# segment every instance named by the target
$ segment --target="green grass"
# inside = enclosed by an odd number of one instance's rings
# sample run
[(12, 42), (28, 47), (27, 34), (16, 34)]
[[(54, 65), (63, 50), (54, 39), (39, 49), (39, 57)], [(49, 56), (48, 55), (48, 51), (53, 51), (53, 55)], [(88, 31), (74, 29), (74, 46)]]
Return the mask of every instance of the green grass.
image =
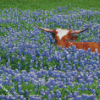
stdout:
[[(79, 7), (80, 8), (87, 9), (91, 9), (92, 7), (95, 11), (96, 10), (100, 9), (100, 1), (98, 0), (13, 0), (15, 1), (11, 0), (0, 0), (0, 9), (16, 8), (26, 10), (30, 9), (28, 10), (34, 11), (35, 9), (39, 10), (38, 9), (44, 10), (48, 10), (50, 11), (52, 9), (57, 9), (58, 6), (63, 7), (68, 6), (68, 11), (73, 10), (72, 6), (73, 7), (75, 8), (74, 10)], [(69, 6), (70, 3), (72, 7)]]

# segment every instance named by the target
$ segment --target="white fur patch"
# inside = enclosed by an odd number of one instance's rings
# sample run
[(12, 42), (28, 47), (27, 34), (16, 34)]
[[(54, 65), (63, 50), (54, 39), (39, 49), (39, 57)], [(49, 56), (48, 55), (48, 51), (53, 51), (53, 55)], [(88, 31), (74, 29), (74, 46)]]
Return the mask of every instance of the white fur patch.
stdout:
[(59, 28), (61, 29), (56, 29), (57, 33), (58, 31), (57, 35), (60, 39), (64, 36), (68, 34), (69, 30), (63, 29)]

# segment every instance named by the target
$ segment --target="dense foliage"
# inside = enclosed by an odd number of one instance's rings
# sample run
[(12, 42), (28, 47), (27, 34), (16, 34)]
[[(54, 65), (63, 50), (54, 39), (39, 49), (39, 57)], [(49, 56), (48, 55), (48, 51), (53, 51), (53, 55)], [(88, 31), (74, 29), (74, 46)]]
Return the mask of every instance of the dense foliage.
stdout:
[[(46, 100), (44, 99), (53, 100), (65, 100), (69, 99), (76, 100), (80, 100), (85, 99), (89, 100), (100, 99), (100, 54), (96, 53), (92, 53), (90, 48), (88, 51), (81, 50), (77, 50), (74, 46), (71, 48), (63, 48), (56, 46), (54, 41), (50, 33), (45, 32), (38, 29), (35, 25), (54, 29), (58, 27), (62, 28), (73, 29), (81, 29), (83, 25), (86, 28), (88, 25), (90, 27), (88, 31), (83, 33), (79, 34), (77, 41), (83, 42), (87, 41), (100, 43), (100, 11), (86, 10), (78, 8), (76, 11), (72, 11), (66, 12), (67, 7), (64, 8), (58, 7), (58, 11), (53, 9), (50, 11), (36, 10), (33, 12), (29, 10), (25, 12), (21, 10), (17, 12), (17, 9), (10, 9), (0, 10), (0, 66), (0, 100), (5, 99), (10, 100), (13, 98), (23, 100), (29, 99), (30, 100)], [(6, 89), (7, 91), (4, 90), (4, 86)]]

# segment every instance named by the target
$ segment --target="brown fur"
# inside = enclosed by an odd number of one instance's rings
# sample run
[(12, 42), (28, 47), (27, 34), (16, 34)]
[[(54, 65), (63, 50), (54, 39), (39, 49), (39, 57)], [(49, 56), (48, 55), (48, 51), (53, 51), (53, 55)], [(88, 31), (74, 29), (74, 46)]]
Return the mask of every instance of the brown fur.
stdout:
[(36, 26), (39, 28), (47, 32), (50, 32), (55, 40), (56, 44), (57, 45), (62, 47), (65, 46), (66, 48), (71, 47), (72, 47), (72, 45), (76, 46), (77, 49), (82, 49), (87, 51), (89, 47), (90, 49), (91, 47), (91, 51), (94, 52), (95, 52), (96, 48), (97, 50), (97, 52), (100, 53), (100, 44), (93, 42), (71, 42), (65, 40), (71, 40), (72, 41), (77, 39), (79, 37), (71, 34), (75, 34), (83, 32), (89, 28), (89, 27), (83, 30), (77, 30), (73, 31), (68, 29), (66, 30), (69, 30), (68, 34), (67, 34), (61, 38), (61, 41), (60, 39), (57, 35), (57, 33), (56, 29), (49, 29), (43, 28)]

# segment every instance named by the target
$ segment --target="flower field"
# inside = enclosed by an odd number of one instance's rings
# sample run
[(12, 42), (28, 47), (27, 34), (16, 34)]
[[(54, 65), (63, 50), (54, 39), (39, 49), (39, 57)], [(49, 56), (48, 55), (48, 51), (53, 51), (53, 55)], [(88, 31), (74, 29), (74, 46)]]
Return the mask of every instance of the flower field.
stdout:
[(95, 42), (100, 44), (100, 10), (97, 11), (80, 9), (78, 8), (72, 11), (67, 11), (67, 6), (62, 8), (58, 6), (58, 10), (51, 9), (51, 11), (45, 10), (47, 11), (41, 10), (36, 10), (33, 12), (29, 10), (23, 11), (22, 9), (18, 10), (17, 8), (13, 9), (8, 9), (0, 10), (0, 100), (100, 100), (100, 55), (98, 52), (92, 53), (90, 47), (87, 52), (81, 49), (76, 49), (75, 46), (68, 48), (63, 48), (56, 46), (51, 34), (40, 30), (35, 25), (42, 27), (51, 29), (62, 28), (76, 30), (88, 27), (89, 25), (89, 30), (82, 33), (78, 34), (77, 42)]

